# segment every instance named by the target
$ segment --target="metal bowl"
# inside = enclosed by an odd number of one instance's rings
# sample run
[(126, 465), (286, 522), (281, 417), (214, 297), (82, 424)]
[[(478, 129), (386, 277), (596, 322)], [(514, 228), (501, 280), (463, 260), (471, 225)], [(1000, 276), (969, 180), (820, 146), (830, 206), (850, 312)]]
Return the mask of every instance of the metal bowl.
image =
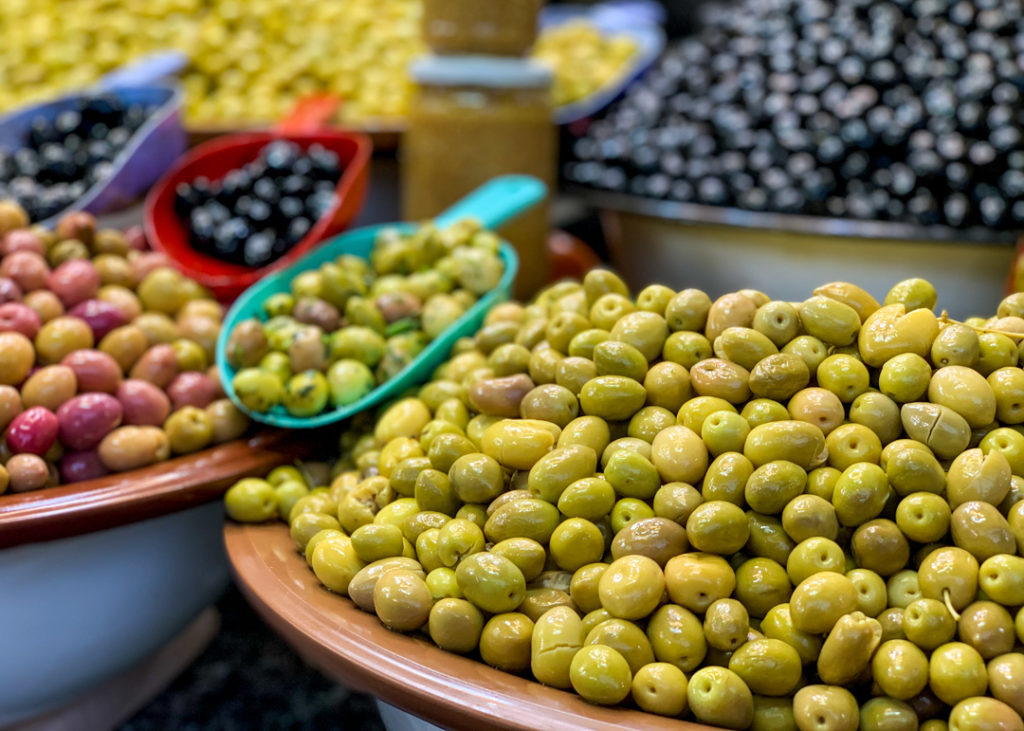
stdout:
[(940, 226), (921, 227), (909, 224), (747, 211), (734, 208), (644, 199), (626, 195), (574, 190), (572, 195), (599, 209), (613, 264), (635, 289), (656, 281), (674, 287), (698, 287), (716, 296), (742, 288), (757, 288), (778, 299), (804, 300), (814, 287), (829, 281), (846, 280), (859, 285), (881, 300), (897, 280), (920, 276), (933, 282), (939, 294), (938, 308), (947, 310), (954, 317), (994, 314), (1001, 297), (1014, 255), (1015, 233), (974, 228), (961, 230)]

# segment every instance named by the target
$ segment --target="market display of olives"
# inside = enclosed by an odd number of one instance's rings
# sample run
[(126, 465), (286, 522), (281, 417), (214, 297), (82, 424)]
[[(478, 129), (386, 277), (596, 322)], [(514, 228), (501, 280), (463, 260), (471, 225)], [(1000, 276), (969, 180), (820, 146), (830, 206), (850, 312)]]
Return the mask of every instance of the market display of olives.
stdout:
[[(406, 368), (426, 346), (462, 317), (479, 298), (498, 287), (504, 273), (499, 237), (467, 219), (441, 230), (428, 223), (410, 232), (389, 228), (377, 235), (369, 260), (348, 254), (296, 275), (290, 283), (290, 292), (275, 293), (262, 303), (263, 317), (241, 320), (231, 331), (226, 349), (227, 365), (236, 370), (232, 380), (233, 393), (246, 409), (257, 414), (275, 409), (295, 417), (312, 417), (326, 410), (353, 404)], [(503, 344), (507, 333), (495, 332), (494, 347)]]
[(54, 231), (28, 225), (28, 214), (14, 202), (0, 201), (0, 440), (0, 492), (19, 492), (131, 470), (239, 437), (248, 429), (248, 418), (223, 395), (212, 363), (223, 310), (200, 286), (169, 267), (164, 255), (144, 249), (144, 239), (112, 229), (98, 228), (92, 215), (76, 211), (60, 218)]
[(39, 221), (59, 213), (84, 195), (92, 185), (110, 176), (114, 169), (112, 163), (153, 111), (141, 105), (124, 105), (115, 95), (100, 95), (82, 100), (73, 108), (62, 112), (53, 119), (41, 116), (32, 120), (24, 145), (16, 149), (0, 148), (0, 200), (12, 199), (22, 207), (32, 221)]
[(217, 258), (251, 267), (264, 267), (288, 251), (303, 238), (336, 201), (335, 190), (342, 171), (337, 154), (315, 143), (304, 151), (297, 143), (279, 139), (261, 150), (257, 159), (215, 181), (199, 178), (189, 183), (180, 183), (175, 192), (174, 209), (186, 225), (191, 245), (198, 250)]
[[(344, 100), (338, 116), (344, 124), (403, 120), (407, 114), (413, 86), (406, 70), (411, 61), (429, 50), (421, 36), (422, 0), (348, 0), (342, 3), (304, 0), (158, 0), (145, 4), (108, 2), (104, 0), (41, 0), (37, 2), (0, 2), (0, 112), (91, 85), (103, 74), (152, 53), (173, 49), (185, 53), (191, 61), (182, 76), (187, 123), (201, 125), (271, 123), (287, 115), (299, 99), (312, 93), (332, 93)], [(555, 103), (566, 103), (615, 77), (633, 53), (628, 43), (616, 36), (605, 36), (589, 23), (582, 27), (541, 29), (538, 42), (540, 60), (555, 63)], [(53, 34), (54, 23), (59, 23), (66, 32)]]
[(1024, 219), (1024, 144), (1020, 78), (1024, 67), (1021, 5), (1018, 0), (884, 0), (746, 0), (711, 5), (707, 24), (697, 35), (674, 42), (655, 66), (574, 143), (564, 171), (567, 180), (589, 188), (650, 198), (765, 211), (966, 227), (1019, 228)]
[(957, 323), (935, 313), (936, 291), (920, 278), (897, 283), (882, 302), (849, 282), (826, 283), (802, 302), (773, 301), (764, 293), (746, 289), (713, 299), (700, 290), (650, 286), (633, 298), (615, 273), (592, 269), (583, 280), (554, 283), (529, 304), (498, 304), (475, 336), (461, 339), (430, 382), (378, 411), (354, 416), (328, 478), (310, 483), (290, 467), (236, 484), (224, 495), (228, 517), (249, 523), (281, 518), (320, 582), (398, 631), (426, 633), (437, 645), (608, 706), (631, 702), (643, 710), (733, 729), (941, 729), (1021, 729), (1023, 592), (1024, 374), (1015, 326), (1024, 310), (1021, 294), (1005, 298), (994, 318)]

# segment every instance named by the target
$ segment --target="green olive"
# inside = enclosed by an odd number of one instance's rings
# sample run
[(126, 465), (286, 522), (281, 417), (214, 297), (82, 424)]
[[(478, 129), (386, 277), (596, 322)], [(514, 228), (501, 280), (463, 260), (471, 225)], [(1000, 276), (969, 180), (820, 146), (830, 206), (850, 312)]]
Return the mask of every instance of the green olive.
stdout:
[(496, 613), (511, 611), (520, 605), (525, 593), (525, 580), (521, 571), (512, 561), (498, 554), (487, 552), (481, 552), (469, 555), (457, 564), (456, 575), (460, 587), (468, 599), (485, 611)]
[(953, 705), (964, 699), (984, 694), (988, 684), (988, 676), (983, 658), (973, 647), (961, 642), (951, 642), (940, 646), (934, 650), (929, 660), (929, 687), (936, 696), (945, 703)]
[(702, 498), (706, 501), (723, 500), (743, 507), (745, 501), (744, 494), (746, 484), (755, 469), (748, 458), (738, 452), (727, 452), (716, 457), (709, 466), (705, 474), (701, 489)]
[(728, 555), (734, 553), (742, 548), (749, 537), (749, 527), (746, 515), (740, 507), (725, 501), (717, 500), (703, 503), (695, 508), (687, 520), (686, 527), (687, 537), (695, 549), (709, 553)]
[(790, 418), (790, 414), (784, 405), (772, 399), (764, 398), (757, 398), (749, 401), (745, 404), (740, 414), (752, 428), (769, 422), (786, 420)]
[(857, 605), (857, 592), (851, 581), (842, 574), (825, 571), (813, 575), (805, 579), (794, 589), (790, 602), (790, 608), (794, 628), (806, 632), (820, 634), (830, 631), (840, 617), (855, 610)]
[(677, 716), (685, 710), (687, 681), (685, 674), (677, 667), (669, 663), (655, 662), (641, 667), (634, 675), (631, 688), (632, 699), (644, 711), (666, 716)]
[(833, 354), (824, 359), (818, 367), (816, 373), (818, 385), (832, 392), (844, 403), (851, 403), (858, 396), (866, 391), (869, 385), (869, 373), (864, 363), (848, 355), (840, 354)]
[(949, 728), (953, 731), (1021, 731), (1024, 726), (1018, 711), (1008, 704), (996, 699), (984, 697), (975, 697), (962, 700), (954, 706), (949, 717)]
[(625, 619), (639, 619), (647, 616), (657, 607), (665, 587), (665, 576), (660, 566), (653, 560), (644, 556), (625, 556), (612, 562), (599, 580), (599, 596), (603, 607), (617, 617)]
[(672, 331), (703, 331), (712, 302), (707, 294), (700, 290), (694, 289), (684, 289), (675, 295), (666, 305), (665, 316), (668, 324)]
[(753, 558), (742, 563), (735, 571), (735, 595), (754, 617), (763, 617), (774, 607), (789, 600), (792, 589), (785, 568), (776, 561), (765, 558)]
[(860, 719), (858, 704), (852, 693), (844, 688), (830, 685), (806, 685), (795, 693), (793, 700), (793, 710), (796, 726), (802, 731), (857, 731)]
[(745, 643), (735, 651), (729, 660), (729, 669), (738, 674), (752, 692), (764, 695), (786, 695), (794, 691), (800, 681), (802, 667), (801, 658), (795, 649), (783, 641), (776, 639), (764, 638)]
[(787, 534), (796, 542), (818, 536), (833, 540), (837, 537), (839, 526), (834, 507), (828, 500), (813, 494), (803, 494), (795, 497), (787, 502), (782, 512), (782, 524)]
[(694, 612), (705, 612), (714, 601), (729, 597), (737, 585), (737, 577), (728, 563), (720, 556), (704, 553), (690, 552), (673, 557), (666, 563), (664, 571), (665, 586), (672, 601)]
[(482, 660), (489, 665), (510, 672), (520, 672), (529, 668), (531, 663), (531, 640), (535, 624), (521, 612), (496, 614), (486, 622), (480, 636), (479, 647)]
[(753, 697), (750, 689), (740, 676), (731, 670), (722, 667), (710, 666), (696, 671), (690, 678), (687, 688), (687, 700), (689, 708), (699, 722), (732, 729), (744, 729), (750, 726), (754, 715)]
[(549, 610), (537, 620), (533, 627), (531, 642), (530, 666), (534, 676), (544, 684), (563, 689), (571, 687), (571, 664), (575, 655), (583, 646), (585, 636), (580, 616), (569, 607), (559, 606)]

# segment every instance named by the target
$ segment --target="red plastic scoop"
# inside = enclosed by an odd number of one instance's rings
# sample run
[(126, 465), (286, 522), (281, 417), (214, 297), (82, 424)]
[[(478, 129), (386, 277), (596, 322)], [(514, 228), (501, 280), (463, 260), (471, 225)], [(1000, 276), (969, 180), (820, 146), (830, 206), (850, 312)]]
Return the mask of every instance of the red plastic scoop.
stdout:
[[(334, 114), (339, 102), (334, 97), (318, 96), (302, 100), (288, 118), (273, 130), (225, 135), (198, 146), (182, 157), (175, 165), (150, 191), (145, 201), (144, 224), (151, 246), (167, 255), (182, 272), (210, 289), (219, 300), (230, 301), (269, 272), (285, 267), (320, 242), (341, 232), (351, 223), (361, 206), (368, 185), (368, 164), (373, 147), (368, 137), (358, 133), (324, 130), (322, 124)], [(264, 146), (280, 138), (292, 141), (305, 150), (317, 143), (338, 155), (341, 172), (335, 191), (335, 202), (313, 226), (304, 238), (278, 259), (264, 267), (254, 268), (223, 261), (198, 251), (190, 245), (187, 227), (174, 210), (175, 190), (180, 183), (189, 183), (202, 176), (214, 181), (256, 159)]]

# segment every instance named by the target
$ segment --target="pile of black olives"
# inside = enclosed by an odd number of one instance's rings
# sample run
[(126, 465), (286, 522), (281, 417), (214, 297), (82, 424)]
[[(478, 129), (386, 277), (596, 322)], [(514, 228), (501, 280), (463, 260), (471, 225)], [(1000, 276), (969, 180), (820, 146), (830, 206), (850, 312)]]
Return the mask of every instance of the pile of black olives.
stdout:
[(153, 110), (141, 105), (126, 105), (114, 95), (101, 95), (81, 101), (75, 108), (60, 113), (53, 119), (41, 116), (33, 120), (24, 146), (13, 150), (0, 148), (0, 199), (15, 200), (35, 222), (58, 213), (83, 196), (92, 185), (109, 177), (113, 171), (113, 162)]
[(175, 210), (185, 222), (192, 246), (202, 252), (223, 260), (252, 267), (262, 267), (279, 258), (302, 239), (335, 202), (335, 191), (341, 172), (338, 155), (318, 144), (311, 145), (305, 151), (292, 141), (280, 140), (267, 145), (256, 160), (227, 174), (222, 180), (212, 182), (204, 177), (179, 185), (175, 193)]
[(1024, 222), (1024, 147), (1022, 143), (1024, 62), (1024, 8), (1018, 0), (749, 0), (715, 10), (703, 32), (672, 45), (657, 65), (575, 143), (563, 172), (570, 182), (598, 189), (652, 198), (767, 211), (968, 227), (1012, 228)]

